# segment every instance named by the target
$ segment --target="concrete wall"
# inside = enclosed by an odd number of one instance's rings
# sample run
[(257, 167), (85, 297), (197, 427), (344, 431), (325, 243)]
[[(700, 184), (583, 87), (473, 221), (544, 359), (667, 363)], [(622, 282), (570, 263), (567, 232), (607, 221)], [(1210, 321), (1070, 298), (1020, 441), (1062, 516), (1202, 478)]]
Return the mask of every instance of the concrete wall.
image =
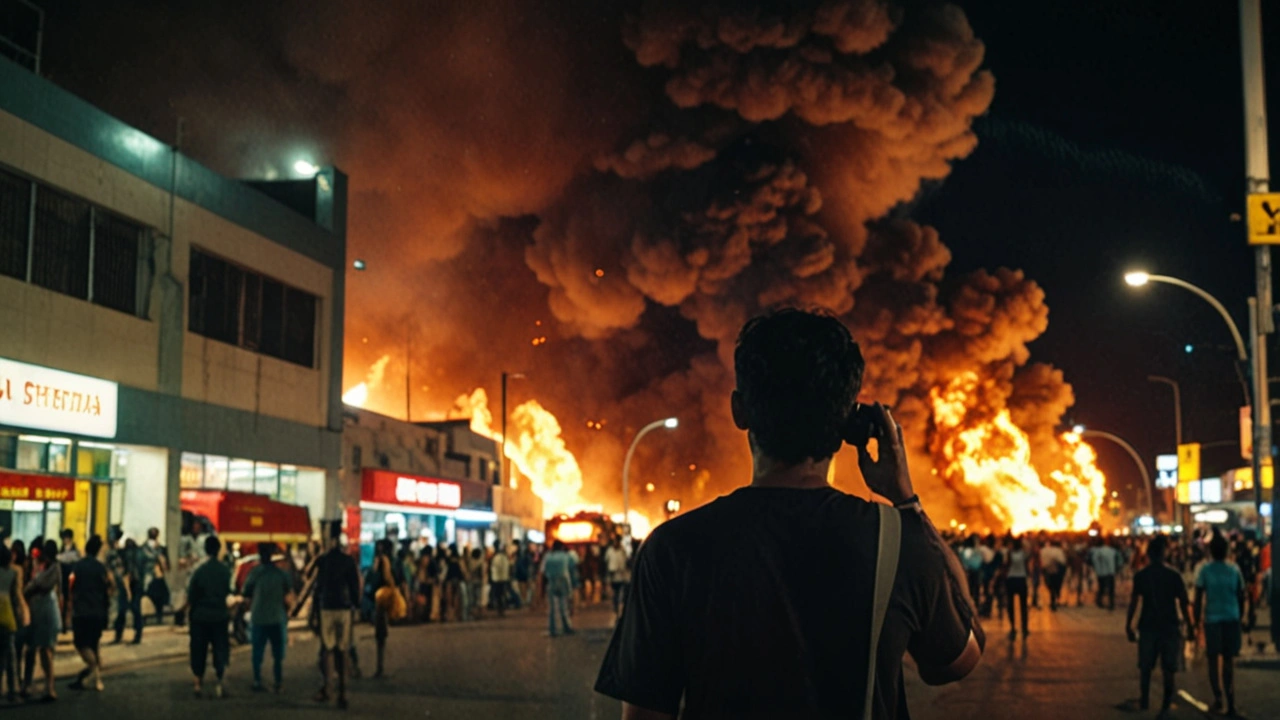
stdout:
[(0, 318), (4, 318), (5, 327), (0, 336), (0, 355), (12, 359), (102, 378), (148, 390), (156, 390), (159, 357), (156, 351), (159, 328), (155, 323), (7, 277), (0, 276)]

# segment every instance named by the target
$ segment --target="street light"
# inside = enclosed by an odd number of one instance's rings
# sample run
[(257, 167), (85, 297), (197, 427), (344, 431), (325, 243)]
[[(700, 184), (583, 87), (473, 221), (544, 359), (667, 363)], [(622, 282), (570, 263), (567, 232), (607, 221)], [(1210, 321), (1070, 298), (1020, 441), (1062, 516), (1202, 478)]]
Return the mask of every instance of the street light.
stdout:
[(1236, 347), (1238, 360), (1243, 363), (1248, 362), (1248, 355), (1240, 332), (1235, 322), (1220, 301), (1200, 287), (1174, 277), (1150, 274), (1144, 271), (1132, 271), (1124, 274), (1124, 280), (1129, 286), (1137, 288), (1145, 286), (1151, 283), (1163, 283), (1177, 286), (1190, 291), (1197, 295), (1212, 305), (1226, 322), (1231, 332)]
[(507, 406), (507, 387), (509, 379), (525, 379), (526, 375), (522, 373), (513, 373), (503, 372), (501, 376), (501, 413), (502, 417), (501, 428), (502, 439), (501, 443), (500, 474), (500, 482), (503, 488), (508, 487), (509, 477), (509, 469), (505, 450), (507, 441), (507, 423), (508, 419)]
[(1137, 451), (1127, 442), (1118, 436), (1104, 431), (1086, 429), (1083, 425), (1076, 425), (1072, 431), (1083, 437), (1095, 437), (1109, 440), (1119, 445), (1127, 451), (1137, 466), (1143, 479), (1143, 488), (1146, 496), (1148, 515), (1154, 517), (1154, 511), (1150, 477), (1149, 472)]
[(312, 177), (317, 174), (320, 168), (319, 167), (304, 159), (298, 159), (293, 165), (294, 171), (300, 175), (306, 177)]
[[(1183, 443), (1182, 420), (1180, 393), (1180, 387), (1176, 380), (1162, 376), (1152, 375), (1148, 377), (1149, 382), (1167, 384), (1172, 388), (1174, 401), (1175, 421), (1175, 441), (1176, 445), (1179, 449)], [(1172, 497), (1174, 499), (1169, 503), (1173, 511), (1175, 524), (1180, 520), (1181, 509), (1176, 501), (1176, 497), (1171, 494), (1172, 490), (1166, 490), (1166, 500)]]
[(651, 431), (661, 427), (668, 429), (674, 429), (678, 427), (678, 418), (670, 417), (660, 420), (654, 421), (643, 427), (635, 436), (625, 456), (622, 480), (623, 504), (623, 523), (629, 525), (629, 470), (634, 451), (642, 438)]

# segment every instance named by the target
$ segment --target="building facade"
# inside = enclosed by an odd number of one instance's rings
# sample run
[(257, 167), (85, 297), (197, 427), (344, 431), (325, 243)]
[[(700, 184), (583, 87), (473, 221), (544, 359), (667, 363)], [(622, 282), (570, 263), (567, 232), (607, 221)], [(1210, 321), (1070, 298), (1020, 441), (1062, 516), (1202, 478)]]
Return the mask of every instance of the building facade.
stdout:
[(342, 487), (339, 501), (343, 508), (348, 543), (359, 543), (365, 564), (372, 562), (372, 543), (383, 538), (429, 545), (487, 546), (497, 539), (525, 538), (526, 531), (541, 529), (542, 503), (529, 489), (505, 491), (499, 484), (501, 477), (497, 442), (473, 432), (467, 419), (427, 423), (411, 423), (348, 406), (344, 421)]
[(314, 177), (271, 186), (225, 178), (20, 67), (0, 59), (0, 314), (7, 326), (0, 336), (0, 527), (24, 541), (70, 527), (80, 541), (115, 524), (137, 539), (156, 526), (172, 549), (181, 531), (180, 491), (206, 489), (254, 492), (308, 508), (313, 522), (336, 512), (342, 425), (341, 394), (347, 178), (334, 168), (323, 169)]

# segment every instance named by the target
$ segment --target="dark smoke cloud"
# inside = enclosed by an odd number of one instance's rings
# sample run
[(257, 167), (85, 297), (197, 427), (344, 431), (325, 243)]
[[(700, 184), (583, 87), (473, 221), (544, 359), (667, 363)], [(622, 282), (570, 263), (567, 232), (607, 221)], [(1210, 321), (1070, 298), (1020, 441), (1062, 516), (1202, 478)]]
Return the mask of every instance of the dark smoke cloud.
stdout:
[[(1045, 330), (1044, 292), (1018, 272), (1004, 269), (949, 280), (944, 274), (952, 255), (932, 228), (885, 217), (975, 149), (973, 122), (991, 103), (995, 80), (981, 68), (984, 50), (959, 8), (942, 3), (863, 0), (686, 3), (679, 0), (425, 3), (286, 2), (267, 5), (238, 1), (123, 13), (85, 9), (81, 38), (118, 37), (121, 47), (114, 64), (67, 61), (62, 80), (128, 119), (164, 133), (176, 114), (188, 118), (190, 151), (225, 172), (262, 175), (287, 166), (302, 149), (351, 173), (350, 253), (368, 261), (370, 271), (349, 277), (347, 386), (356, 384), (379, 356), (392, 355), (386, 377), (402, 375), (411, 354), (415, 414), (449, 409), (458, 395), (484, 385), (494, 399), (501, 371), (527, 372), (511, 389), (515, 401), (535, 396), (557, 414), (587, 473), (587, 495), (613, 499), (620, 456), (635, 429), (652, 419), (678, 414), (682, 428), (642, 448), (636, 468), (663, 482), (668, 494), (698, 500), (744, 479), (745, 441), (728, 420), (729, 356), (740, 324), (763, 308), (785, 304), (829, 308), (852, 326), (869, 362), (864, 398), (894, 402), (915, 451), (925, 453), (929, 434), (928, 389), (960, 371), (979, 372), (995, 390), (983, 396), (993, 407), (1008, 404), (1035, 435), (1070, 403), (1070, 390), (1057, 371), (1027, 364), (1027, 344)], [(372, 393), (372, 406), (398, 415), (404, 385), (390, 379)]]

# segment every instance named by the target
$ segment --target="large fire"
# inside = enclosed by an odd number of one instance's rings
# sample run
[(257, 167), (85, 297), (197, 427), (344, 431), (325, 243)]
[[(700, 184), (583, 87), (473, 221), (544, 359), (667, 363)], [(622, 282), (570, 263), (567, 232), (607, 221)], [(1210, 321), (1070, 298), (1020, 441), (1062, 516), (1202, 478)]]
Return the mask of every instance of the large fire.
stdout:
[(971, 418), (970, 401), (977, 390), (979, 379), (975, 372), (961, 374), (944, 386), (933, 389), (930, 394), (935, 431), (942, 440), (935, 455), (940, 476), (950, 484), (960, 483), (975, 491), (985, 510), (995, 521), (1015, 534), (1039, 530), (1085, 530), (1096, 519), (1106, 495), (1104, 474), (1097, 468), (1095, 451), (1075, 433), (1064, 433), (1058, 438), (1067, 459), (1045, 479), (1032, 463), (1031, 445), (1027, 434), (1013, 422), (1008, 408), (1002, 408), (991, 418)]
[[(513, 487), (522, 479), (528, 480), (535, 494), (543, 501), (544, 514), (548, 517), (562, 513), (572, 514), (582, 510), (602, 510), (601, 506), (589, 504), (582, 496), (583, 474), (575, 455), (565, 445), (559, 420), (536, 400), (530, 400), (516, 407), (510, 415), (505, 453), (515, 470), (510, 480)], [(493, 415), (488, 406), (487, 392), (482, 388), (458, 398), (458, 409), (470, 415), (472, 431), (498, 442), (502, 442), (502, 433), (493, 427)], [(647, 537), (652, 524), (649, 518), (636, 510), (629, 510), (628, 516), (633, 536)]]

